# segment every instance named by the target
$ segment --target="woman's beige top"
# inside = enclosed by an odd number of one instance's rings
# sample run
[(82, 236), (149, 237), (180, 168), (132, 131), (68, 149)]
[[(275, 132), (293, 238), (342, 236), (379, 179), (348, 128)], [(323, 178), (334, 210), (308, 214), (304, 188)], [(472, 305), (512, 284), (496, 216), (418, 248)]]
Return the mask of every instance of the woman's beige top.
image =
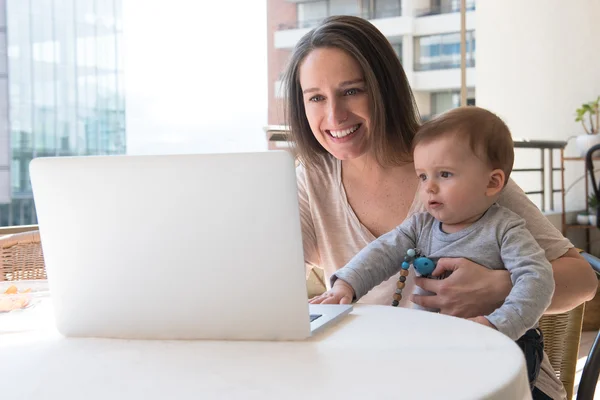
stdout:
[[(327, 284), (332, 273), (343, 266), (366, 245), (375, 239), (374, 235), (360, 222), (348, 202), (341, 178), (341, 162), (331, 156), (325, 156), (321, 165), (307, 170), (301, 165), (297, 167), (300, 211), (305, 259), (308, 265), (324, 269)], [(498, 202), (518, 214), (526, 220), (526, 226), (546, 253), (546, 257), (551, 261), (565, 254), (573, 245), (548, 220), (513, 181), (509, 180)], [(398, 276), (394, 276), (373, 289), (358, 302), (362, 303), (390, 305)], [(553, 377), (547, 356), (542, 365), (543, 370), (538, 381), (538, 387), (553, 398), (562, 398), (564, 391), (561, 384)], [(408, 216), (425, 210), (416, 194)], [(414, 279), (408, 278), (405, 293), (412, 293), (414, 286)], [(410, 306), (407, 295), (399, 304), (405, 307)]]
[[(300, 211), (305, 259), (308, 265), (324, 269), (327, 284), (332, 273), (342, 267), (365, 246), (375, 239), (374, 235), (361, 224), (347, 200), (341, 177), (341, 161), (327, 155), (318, 168), (305, 169), (301, 164), (297, 168)], [(548, 220), (513, 181), (510, 179), (498, 202), (518, 214), (526, 220), (527, 227), (544, 250), (547, 258), (551, 261), (561, 256), (574, 246)], [(391, 303), (397, 277), (393, 277), (376, 287), (360, 300), (361, 303), (378, 304), (386, 305)], [(408, 215), (426, 211), (416, 195)], [(412, 289), (407, 286), (405, 293), (411, 293)], [(407, 300), (403, 299), (401, 304), (406, 305)]]

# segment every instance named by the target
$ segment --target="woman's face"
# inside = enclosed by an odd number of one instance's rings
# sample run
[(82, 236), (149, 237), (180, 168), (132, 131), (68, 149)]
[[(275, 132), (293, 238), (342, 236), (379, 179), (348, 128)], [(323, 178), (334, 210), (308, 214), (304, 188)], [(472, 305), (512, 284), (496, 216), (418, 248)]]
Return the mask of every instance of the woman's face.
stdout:
[(365, 154), (368, 150), (370, 117), (369, 102), (363, 73), (358, 62), (344, 51), (336, 48), (318, 48), (308, 54), (300, 66), (299, 71), (299, 78), (308, 122), (315, 137), (322, 146), (337, 159), (344, 160), (354, 159)]

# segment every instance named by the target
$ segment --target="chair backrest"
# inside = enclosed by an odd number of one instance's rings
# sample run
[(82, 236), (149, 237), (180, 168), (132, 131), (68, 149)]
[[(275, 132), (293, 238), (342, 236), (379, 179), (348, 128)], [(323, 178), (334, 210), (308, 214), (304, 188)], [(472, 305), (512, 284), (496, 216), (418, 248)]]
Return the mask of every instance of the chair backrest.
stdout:
[(540, 321), (540, 327), (544, 336), (544, 348), (558, 377), (563, 384), (567, 393), (567, 398), (571, 399), (573, 395), (578, 355), (581, 335), (584, 309), (584, 304), (581, 305), (568, 312), (560, 314), (543, 316)]
[[(589, 176), (589, 182), (592, 189), (594, 195), (596, 199), (600, 199), (600, 188), (597, 181), (595, 174), (595, 170), (593, 162), (593, 156), (600, 148), (600, 144), (596, 144), (589, 149), (586, 154), (586, 170)], [(596, 213), (597, 219), (596, 226), (600, 229), (600, 221), (597, 220), (600, 219), (600, 207), (596, 207)]]
[(20, 280), (28, 280), (47, 279), (40, 239), (39, 231), (31, 231), (0, 236), (0, 281), (5, 280), (13, 281)]

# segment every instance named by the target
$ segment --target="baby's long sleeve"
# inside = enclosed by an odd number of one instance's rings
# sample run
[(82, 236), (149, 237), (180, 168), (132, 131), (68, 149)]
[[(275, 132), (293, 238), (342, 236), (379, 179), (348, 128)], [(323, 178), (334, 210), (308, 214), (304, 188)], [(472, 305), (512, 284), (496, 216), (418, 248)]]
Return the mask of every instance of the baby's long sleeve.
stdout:
[(331, 276), (331, 285), (340, 278), (352, 286), (357, 300), (373, 288), (400, 271), (407, 249), (416, 247), (417, 235), (416, 218), (413, 216), (391, 231), (375, 240), (364, 248), (345, 266)]
[(515, 340), (522, 336), (526, 331), (536, 326), (539, 320), (550, 304), (554, 291), (555, 286), (551, 264), (547, 259), (544, 251), (538, 244), (525, 225), (525, 221), (521, 219), (516, 219), (507, 223), (501, 242), (501, 255), (505, 268), (510, 272), (513, 288), (506, 299), (502, 306), (486, 317), (500, 332)]

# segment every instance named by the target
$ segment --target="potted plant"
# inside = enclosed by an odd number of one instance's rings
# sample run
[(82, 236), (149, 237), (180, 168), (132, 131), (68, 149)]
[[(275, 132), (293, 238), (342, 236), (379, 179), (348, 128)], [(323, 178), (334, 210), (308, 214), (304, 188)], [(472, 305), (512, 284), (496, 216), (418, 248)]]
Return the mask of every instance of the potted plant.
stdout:
[(597, 218), (598, 200), (595, 194), (590, 194), (588, 198), (588, 199), (589, 221), (590, 225), (596, 226), (597, 224)]
[(589, 213), (586, 211), (582, 211), (577, 214), (577, 218), (576, 219), (578, 224), (581, 225), (588, 225), (590, 222), (589, 217)]
[(595, 101), (582, 104), (576, 111), (576, 115), (575, 122), (581, 122), (585, 132), (585, 134), (576, 137), (576, 146), (580, 152), (581, 156), (584, 157), (589, 149), (596, 144), (600, 144), (600, 135), (598, 135), (600, 124), (600, 95)]

